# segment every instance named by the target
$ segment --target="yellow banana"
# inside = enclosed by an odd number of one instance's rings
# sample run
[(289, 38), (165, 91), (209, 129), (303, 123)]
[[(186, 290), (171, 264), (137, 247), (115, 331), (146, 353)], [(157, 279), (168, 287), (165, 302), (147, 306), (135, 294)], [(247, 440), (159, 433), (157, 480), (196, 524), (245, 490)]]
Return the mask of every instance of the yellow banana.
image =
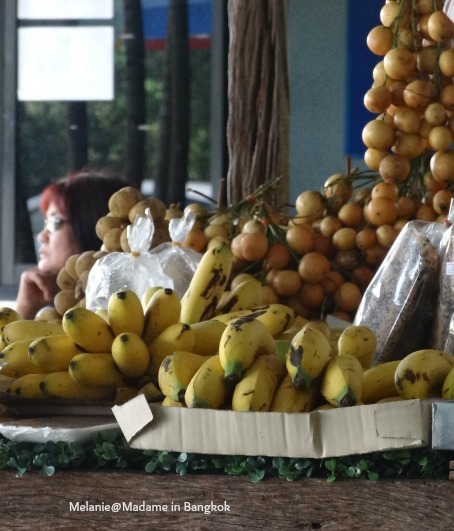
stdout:
[(115, 336), (127, 332), (131, 332), (141, 337), (144, 329), (144, 313), (140, 299), (134, 291), (125, 288), (114, 293), (109, 297), (107, 309), (108, 320), (111, 330)]
[(1, 307), (0, 308), (0, 330), (1, 330), (3, 326), (14, 321), (21, 320), (21, 316), (19, 314), (15, 309), (5, 306)]
[(284, 372), (284, 366), (280, 361), (275, 353), (271, 354), (264, 354), (256, 357), (251, 366), (245, 370), (242, 378), (235, 387), (232, 398), (232, 411), (269, 411), (277, 388)]
[(413, 352), (404, 357), (397, 366), (395, 374), (395, 384), (399, 395), (406, 399), (421, 399), (433, 397), (440, 397), (443, 383), (452, 367), (450, 362), (445, 353), (439, 350), (433, 349), (423, 349)]
[(225, 289), (231, 273), (233, 260), (233, 256), (229, 245), (223, 242), (213, 246), (204, 253), (196, 269), (189, 285), (181, 300), (180, 322), (190, 324), (211, 318), (213, 316), (221, 296)]
[(152, 287), (148, 287), (143, 294), (141, 298), (141, 302), (144, 313), (145, 313), (148, 303), (152, 296), (157, 290), (162, 289), (162, 287), (160, 286), (154, 286)]
[(295, 319), (295, 311), (287, 305), (278, 303), (275, 303), (258, 307), (251, 309), (216, 315), (214, 319), (218, 320), (227, 324), (232, 321), (244, 317), (255, 318), (264, 324), (269, 330), (273, 337), (277, 338), (285, 330), (291, 326)]
[(18, 340), (24, 339), (42, 337), (40, 336), (60, 335), (64, 333), (61, 323), (40, 321), (36, 320), (26, 320), (23, 319), (10, 322), (3, 326), (2, 331), (2, 336), (6, 344), (10, 344)]
[(187, 407), (194, 408), (200, 408), (219, 409), (223, 407), (231, 393), (230, 387), (224, 377), (224, 371), (219, 359), (219, 355), (209, 356), (197, 371), (189, 383), (185, 393), (185, 403)]
[(117, 335), (113, 342), (111, 349), (112, 356), (117, 366), (121, 373), (130, 378), (139, 378), (145, 374), (150, 362), (150, 354), (147, 346), (140, 336), (131, 332), (127, 332)]
[(165, 396), (163, 400), (161, 405), (167, 407), (186, 407), (186, 405), (180, 402), (174, 400), (167, 396)]
[(187, 387), (196, 372), (207, 359), (208, 357), (186, 351), (175, 351), (165, 357), (158, 371), (158, 381), (159, 387), (163, 394), (171, 398), (176, 401), (184, 402), (184, 398)]
[(156, 384), (158, 380), (158, 372), (164, 358), (172, 352), (177, 350), (192, 351), (195, 339), (195, 333), (189, 325), (182, 323), (176, 323), (171, 325), (161, 332), (157, 338), (149, 345), (150, 363), (147, 372), (151, 377), (152, 381)]
[(48, 373), (39, 374), (31, 373), (30, 374), (26, 374), (14, 380), (9, 386), (6, 390), (6, 392), (10, 393), (23, 398), (41, 398), (45, 397), (45, 396), (41, 389), (40, 385), (43, 379)]
[(355, 356), (348, 354), (340, 356), (336, 356), (329, 361), (324, 372), (321, 385), (321, 393), (328, 402), (335, 406), (346, 407), (356, 405), (362, 400), (362, 380), (363, 370), (360, 362)]
[(84, 350), (88, 352), (110, 352), (114, 337), (110, 327), (102, 317), (96, 313), (84, 307), (75, 307), (64, 313), (62, 320), (63, 331), (77, 344)]
[(338, 355), (351, 354), (358, 358), (364, 370), (370, 368), (376, 353), (377, 343), (377, 339), (375, 334), (368, 326), (354, 325), (350, 325), (345, 328), (338, 339)]
[(74, 356), (82, 351), (67, 334), (61, 335), (47, 336), (40, 337), (32, 341), (28, 348), (28, 354), (32, 363), (41, 368), (49, 372), (67, 370), (69, 363)]
[(295, 388), (301, 390), (308, 389), (312, 381), (320, 375), (331, 358), (331, 347), (329, 341), (319, 329), (311, 327), (308, 323), (294, 337), (287, 352), (286, 363), (287, 371)]
[(269, 330), (263, 323), (256, 319), (247, 316), (235, 320), (229, 323), (222, 334), (219, 346), (219, 359), (225, 373), (225, 379), (233, 385), (237, 384), (241, 379), (245, 370), (252, 364), (256, 356), (260, 354), (276, 353), (276, 348), (273, 337)]
[(250, 309), (260, 305), (262, 289), (262, 285), (260, 281), (254, 278), (252, 278), (242, 282), (236, 286), (229, 292), (225, 292), (218, 305), (215, 313), (219, 314)]
[(149, 300), (144, 313), (144, 327), (143, 338), (148, 346), (162, 332), (169, 326), (179, 322), (181, 307), (180, 299), (175, 291), (169, 288), (158, 288), (153, 294)]
[(16, 378), (20, 377), (26, 374), (35, 373), (43, 373), (48, 372), (44, 369), (36, 366), (30, 359), (28, 351), (29, 347), (33, 340), (32, 338), (26, 338), (24, 339), (20, 339), (8, 345), (0, 354), (0, 374), (11, 377)]
[(274, 395), (270, 410), (271, 412), (294, 413), (310, 412), (320, 397), (320, 377), (312, 381), (307, 389), (301, 390), (297, 390), (293, 385), (289, 374), (287, 372), (284, 376)]
[(148, 382), (142, 386), (137, 392), (137, 394), (144, 394), (147, 399), (162, 399), (163, 395), (163, 394), (160, 389), (151, 382)]
[(115, 386), (99, 386), (101, 385), (92, 386), (83, 384), (75, 380), (67, 371), (55, 371), (48, 374), (44, 377), (40, 385), (42, 391), (45, 396), (55, 398), (70, 399), (101, 400), (112, 400), (115, 394)]
[(442, 398), (449, 400), (453, 400), (454, 398), (454, 367), (452, 367), (446, 376), (442, 386)]
[(108, 313), (107, 308), (99, 308), (95, 310), (95, 313), (101, 317), (109, 324)]
[(82, 353), (74, 356), (69, 365), (69, 374), (73, 379), (82, 385), (95, 387), (116, 386), (124, 385), (124, 377), (118, 369), (110, 352), (108, 353)]
[(195, 335), (194, 338), (194, 344), (192, 350), (194, 353), (206, 356), (217, 354), (219, 350), (219, 346), (222, 335), (227, 325), (215, 319), (211, 319), (190, 325)]
[(363, 371), (363, 379), (362, 400), (364, 404), (368, 404), (375, 403), (389, 397), (398, 395), (395, 383), (395, 373), (400, 360), (392, 360), (394, 361), (385, 362), (371, 367)]

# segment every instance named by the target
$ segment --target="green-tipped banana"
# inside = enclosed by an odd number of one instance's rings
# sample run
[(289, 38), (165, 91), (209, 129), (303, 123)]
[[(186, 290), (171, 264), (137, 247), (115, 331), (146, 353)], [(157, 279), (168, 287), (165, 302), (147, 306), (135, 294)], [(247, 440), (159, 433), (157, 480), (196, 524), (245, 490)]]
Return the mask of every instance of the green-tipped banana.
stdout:
[(179, 402), (184, 402), (185, 393), (190, 381), (198, 370), (208, 358), (204, 356), (190, 352), (184, 351), (174, 351), (164, 359), (159, 369), (158, 376), (158, 381), (159, 387), (163, 394)]
[(233, 393), (232, 400), (232, 411), (269, 411), (277, 388), (284, 372), (284, 366), (280, 361), (275, 353), (261, 355), (257, 357), (249, 368), (245, 370), (242, 378), (236, 386)]
[(65, 312), (62, 319), (62, 324), (64, 332), (77, 344), (84, 350), (88, 352), (110, 352), (114, 336), (109, 326), (103, 318), (95, 312), (83, 307), (75, 307)]
[(375, 333), (369, 327), (358, 325), (350, 325), (345, 328), (339, 337), (338, 342), (338, 355), (351, 354), (358, 358), (364, 370), (370, 368), (376, 354), (377, 340)]
[(293, 337), (287, 354), (286, 365), (287, 371), (295, 388), (301, 390), (308, 389), (314, 379), (318, 378), (331, 358), (331, 346), (325, 335), (319, 329), (306, 325)]
[(197, 371), (189, 383), (185, 393), (185, 403), (188, 408), (198, 408), (221, 409), (225, 404), (231, 394), (230, 387), (224, 377), (224, 371), (220, 362), (219, 355), (215, 355), (209, 357), (201, 366)]
[(127, 332), (131, 332), (141, 337), (144, 329), (144, 313), (140, 299), (134, 291), (127, 289), (116, 291), (111, 295), (108, 302), (107, 312), (109, 324), (114, 336)]
[(395, 373), (395, 383), (398, 393), (402, 398), (409, 399), (422, 399), (434, 397), (441, 397), (442, 390), (442, 386), (446, 378), (452, 367), (451, 363), (444, 352), (436, 349), (422, 349), (411, 353), (404, 357), (397, 366)]
[(369, 404), (378, 402), (387, 398), (396, 396), (398, 394), (395, 384), (395, 373), (400, 360), (394, 360), (392, 361), (386, 362), (370, 367), (363, 372), (363, 381), (362, 400), (364, 404)]
[(214, 315), (216, 308), (225, 289), (232, 270), (233, 256), (228, 244), (224, 243), (220, 243), (208, 249), (203, 255), (196, 269), (189, 285), (181, 300), (180, 322), (188, 324), (191, 324), (211, 318)]
[(235, 386), (241, 379), (245, 370), (252, 365), (255, 358), (260, 354), (265, 354), (276, 353), (276, 348), (273, 337), (269, 330), (263, 323), (256, 319), (248, 316), (234, 320), (229, 323), (222, 334), (219, 347), (219, 355), (220, 361), (225, 373), (225, 379)]
[(31, 362), (42, 369), (49, 372), (67, 370), (71, 359), (77, 354), (81, 352), (80, 347), (66, 334), (61, 335), (47, 336), (38, 338), (32, 341), (29, 346), (28, 353)]
[(326, 400), (331, 404), (337, 407), (345, 407), (357, 405), (362, 401), (362, 382), (363, 370), (360, 362), (355, 356), (348, 354), (340, 356), (336, 356), (329, 361), (324, 372), (321, 385), (321, 393)]

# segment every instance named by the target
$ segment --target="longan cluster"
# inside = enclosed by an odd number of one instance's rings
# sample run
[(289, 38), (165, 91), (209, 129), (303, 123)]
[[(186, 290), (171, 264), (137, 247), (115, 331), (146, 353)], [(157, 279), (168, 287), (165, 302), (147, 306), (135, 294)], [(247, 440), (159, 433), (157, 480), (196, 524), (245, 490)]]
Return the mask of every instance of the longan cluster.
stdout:
[(454, 51), (453, 46), (454, 24), (443, 11), (443, 2), (439, 0), (397, 0), (385, 2), (380, 12), (380, 24), (371, 29), (367, 37), (367, 46), (376, 55), (382, 57), (372, 71), (373, 83), (363, 98), (366, 109), (378, 116), (366, 124), (361, 136), (367, 149), (364, 156), (365, 163), (372, 170), (377, 170), (385, 182), (398, 185), (402, 195), (422, 198), (424, 217), (434, 220), (440, 215), (445, 215), (453, 194), (451, 188), (454, 183), (454, 153), (452, 146), (454, 135)]
[(145, 198), (139, 190), (132, 186), (126, 186), (114, 193), (110, 198), (108, 204), (109, 212), (104, 216), (99, 219), (96, 225), (96, 233), (102, 242), (101, 249), (107, 252), (117, 252), (119, 251), (130, 252), (127, 236), (127, 227), (135, 221), (137, 215), (145, 215), (146, 209), (149, 209), (154, 223), (154, 232), (151, 244), (150, 249), (161, 243), (169, 241), (168, 222), (166, 218), (166, 207), (160, 199), (153, 197)]

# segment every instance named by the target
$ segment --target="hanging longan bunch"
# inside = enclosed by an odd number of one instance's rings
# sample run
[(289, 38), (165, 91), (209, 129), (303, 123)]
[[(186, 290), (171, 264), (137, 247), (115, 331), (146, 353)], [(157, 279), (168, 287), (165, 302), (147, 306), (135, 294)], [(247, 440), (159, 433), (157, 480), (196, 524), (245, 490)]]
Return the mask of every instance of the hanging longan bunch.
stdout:
[(452, 197), (451, 189), (454, 185), (454, 153), (453, 149), (454, 127), (454, 52), (453, 48), (454, 24), (443, 11), (443, 2), (439, 0), (402, 0), (385, 2), (380, 12), (380, 24), (371, 29), (367, 37), (367, 46), (376, 55), (382, 57), (373, 70), (373, 84), (364, 97), (364, 104), (367, 109), (378, 116), (365, 125), (361, 136), (367, 149), (364, 158), (366, 165), (372, 170), (377, 170), (384, 181), (398, 186), (400, 195), (423, 200), (416, 213), (416, 218), (442, 221), (447, 212), (446, 202)]

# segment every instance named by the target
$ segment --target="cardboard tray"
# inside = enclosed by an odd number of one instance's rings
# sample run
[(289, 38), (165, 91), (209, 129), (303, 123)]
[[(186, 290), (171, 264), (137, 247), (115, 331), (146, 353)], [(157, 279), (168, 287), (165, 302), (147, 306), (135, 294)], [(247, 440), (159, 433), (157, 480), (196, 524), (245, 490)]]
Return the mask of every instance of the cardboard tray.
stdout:
[(431, 400), (410, 400), (368, 405), (298, 414), (237, 412), (222, 410), (192, 409), (149, 404), (142, 394), (122, 405), (114, 406), (112, 410), (129, 445), (134, 448), (208, 454), (320, 458), (428, 446), (431, 440)]

